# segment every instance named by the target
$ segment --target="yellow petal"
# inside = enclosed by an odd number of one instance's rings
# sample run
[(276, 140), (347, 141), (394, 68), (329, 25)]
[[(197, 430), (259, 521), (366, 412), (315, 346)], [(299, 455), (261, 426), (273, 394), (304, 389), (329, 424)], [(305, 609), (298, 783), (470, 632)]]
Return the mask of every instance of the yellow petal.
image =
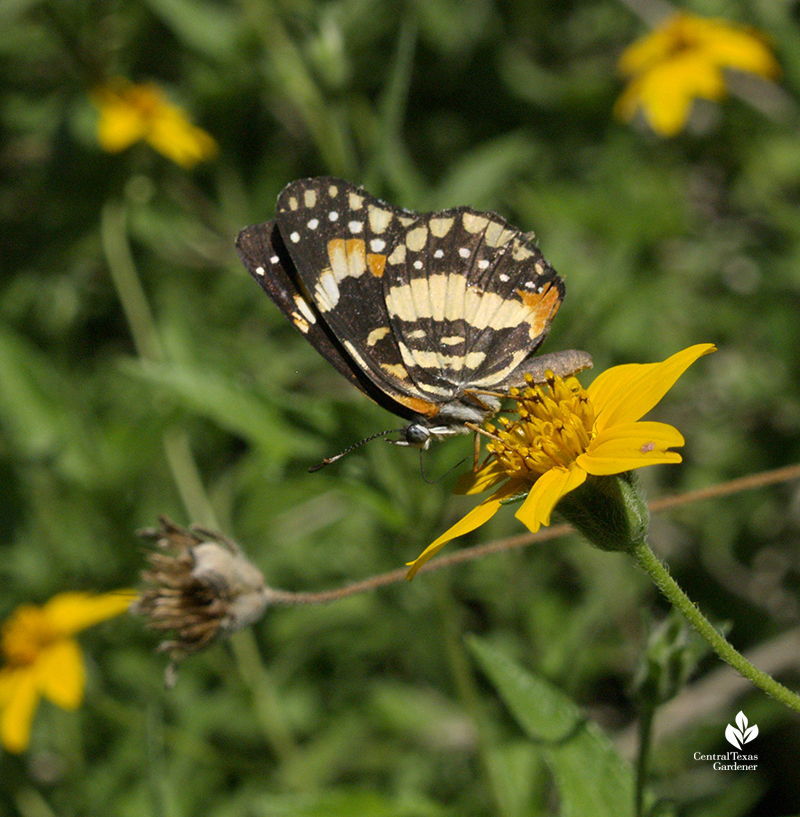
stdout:
[(154, 83), (134, 84), (123, 78), (115, 78), (92, 94), (92, 98), (99, 111), (98, 130), (98, 140), (102, 148), (110, 152), (118, 152), (141, 140), (146, 140), (163, 155), (184, 167), (191, 168), (199, 162), (215, 157), (218, 151), (217, 143), (207, 132), (193, 125), (181, 108), (169, 102), (161, 88)]
[(661, 363), (647, 364), (628, 364), (611, 368), (600, 374), (587, 390), (596, 412), (596, 429), (598, 433), (612, 425), (637, 421), (657, 404), (685, 371), (700, 357), (717, 350), (713, 344), (697, 344), (673, 355)]
[(624, 75), (633, 75), (645, 72), (654, 65), (668, 57), (675, 49), (676, 36), (675, 29), (683, 15), (677, 13), (655, 29), (626, 48), (621, 55), (618, 65), (619, 71)]
[(122, 106), (108, 106), (101, 111), (97, 126), (97, 136), (101, 149), (111, 153), (121, 152), (143, 138), (148, 130), (146, 124), (134, 109)]
[(615, 108), (615, 116), (629, 122), (640, 108), (651, 129), (665, 137), (674, 136), (682, 130), (687, 121), (695, 98), (720, 99), (725, 95), (726, 89), (722, 72), (718, 66), (694, 52), (686, 52), (673, 57), (632, 80), (617, 102)]
[(178, 107), (165, 105), (154, 120), (146, 139), (160, 153), (183, 167), (190, 169), (198, 163), (215, 157), (218, 150), (216, 141), (205, 131), (191, 124)]
[(551, 513), (561, 497), (578, 487), (584, 482), (587, 476), (586, 472), (575, 463), (572, 463), (569, 468), (556, 467), (543, 474), (534, 484), (523, 504), (515, 515), (530, 531), (535, 532), (543, 525), (549, 525)]
[(102, 621), (118, 615), (126, 611), (138, 595), (135, 591), (126, 589), (104, 594), (96, 595), (83, 592), (69, 592), (56, 595), (42, 607), (54, 629), (64, 635), (70, 635)]
[(755, 73), (770, 79), (780, 74), (780, 67), (770, 50), (759, 35), (752, 30), (744, 28), (736, 28), (720, 20), (705, 20), (705, 25), (697, 30), (698, 46), (704, 57), (722, 67), (731, 68)]
[(470, 495), (480, 493), (493, 487), (508, 477), (507, 472), (498, 462), (494, 460), (476, 472), (470, 471), (460, 477), (453, 490), (453, 494)]
[(33, 719), (39, 699), (35, 673), (32, 666), (11, 669), (7, 668), (0, 670), (0, 742), (7, 751), (20, 754), (28, 747)]
[(474, 508), (430, 545), (412, 562), (406, 563), (410, 568), (406, 576), (407, 581), (412, 579), (419, 569), (446, 544), (457, 537), (462, 536), (478, 528), (494, 516), (500, 508), (502, 500), (519, 492), (521, 484), (517, 481), (511, 481)]
[(75, 710), (82, 702), (85, 683), (85, 669), (79, 646), (74, 639), (64, 639), (43, 650), (34, 666), (38, 687), (42, 695), (63, 709)]
[(98, 89), (92, 93), (91, 98), (98, 110), (97, 136), (100, 146), (108, 152), (119, 152), (145, 137), (149, 122), (139, 107), (132, 103), (126, 94), (129, 86), (114, 83)]
[(634, 422), (613, 425), (597, 436), (590, 444), (586, 453), (579, 456), (576, 462), (583, 469), (595, 476), (616, 474), (648, 465), (681, 462), (681, 455), (668, 449), (684, 445), (684, 438), (677, 429), (670, 425), (656, 422)]
[(154, 85), (135, 85), (122, 78), (116, 78), (92, 92), (91, 97), (99, 113), (97, 128), (98, 142), (103, 149), (109, 152), (119, 152), (145, 137), (150, 127), (151, 110), (161, 104), (162, 98), (160, 91)]

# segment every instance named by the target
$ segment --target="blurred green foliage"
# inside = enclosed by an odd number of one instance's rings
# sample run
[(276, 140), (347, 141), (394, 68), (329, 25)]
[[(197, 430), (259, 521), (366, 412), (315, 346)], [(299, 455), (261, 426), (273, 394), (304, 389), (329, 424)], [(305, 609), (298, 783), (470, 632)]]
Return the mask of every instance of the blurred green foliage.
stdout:
[[(324, 589), (403, 565), (469, 506), (469, 500), (448, 495), (453, 476), (426, 485), (415, 453), (376, 442), (317, 475), (305, 467), (396, 421), (359, 395), (292, 330), (239, 264), (232, 245), (239, 228), (272, 217), (276, 193), (293, 178), (334, 173), (416, 211), (465, 204), (497, 211), (539, 236), (541, 249), (567, 282), (568, 293), (544, 349), (586, 348), (600, 370), (615, 363), (655, 361), (693, 343), (715, 341), (721, 350), (693, 367), (658, 408), (656, 418), (677, 425), (687, 438), (683, 465), (642, 472), (651, 495), (700, 487), (800, 459), (800, 146), (796, 97), (800, 82), (800, 20), (794, 4), (695, 0), (691, 9), (755, 25), (771, 39), (785, 72), (781, 85), (718, 105), (700, 104), (687, 133), (669, 142), (612, 120), (618, 54), (647, 29), (616, 0), (539, 4), (518, 0), (138, 0), (4, 0), (0, 5), (0, 243), (0, 517), (3, 521), (0, 616), (66, 589), (107, 590), (136, 583), (143, 554), (134, 532), (159, 516), (216, 526), (239, 541), (275, 588)], [(563, 752), (534, 742), (499, 703), (496, 668), (504, 660), (525, 666), (564, 714), (567, 695), (590, 714), (590, 743), (604, 731), (627, 756), (636, 712), (629, 691), (651, 620), (665, 617), (665, 605), (625, 556), (594, 551), (575, 537), (492, 557), (328, 606), (272, 610), (260, 624), (184, 664), (176, 689), (166, 693), (154, 641), (135, 620), (110, 621), (82, 635), (90, 675), (86, 703), (77, 715), (42, 707), (28, 755), (0, 759), (0, 817), (48, 814), (458, 817), (580, 814), (582, 752), (565, 785)], [(694, 600), (746, 651), (798, 626), (798, 494), (792, 484), (690, 506), (654, 520), (653, 543)], [(681, 697), (689, 724), (656, 739), (650, 798), (664, 814), (772, 817), (800, 812), (795, 778), (800, 742), (795, 718), (754, 690), (731, 693), (721, 680), (715, 697)], [(142, 143), (117, 156), (99, 151), (89, 91), (113, 75), (160, 83), (220, 144), (219, 160), (188, 173)], [(724, 729), (741, 707), (759, 728), (757, 774), (723, 774), (693, 760), (694, 752), (725, 752)], [(425, 472), (437, 478), (470, 452), (466, 438), (439, 445), (425, 457)], [(479, 531), (480, 538), (519, 532), (509, 511)], [(797, 646), (778, 662), (788, 683), (798, 681)], [(483, 675), (463, 644), (467, 633), (481, 635)], [(716, 678), (717, 660), (705, 658), (694, 677)]]

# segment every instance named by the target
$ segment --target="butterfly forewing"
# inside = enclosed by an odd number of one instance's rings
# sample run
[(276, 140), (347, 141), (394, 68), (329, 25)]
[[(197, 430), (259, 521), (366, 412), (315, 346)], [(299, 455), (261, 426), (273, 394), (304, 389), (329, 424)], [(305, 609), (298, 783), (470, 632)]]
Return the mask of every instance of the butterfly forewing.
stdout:
[(236, 247), (242, 261), (251, 274), (300, 333), (341, 373), (356, 386), (379, 402), (380, 391), (370, 389), (368, 380), (353, 363), (351, 359), (334, 335), (305, 291), (295, 272), (293, 263), (287, 252), (276, 221), (252, 226), (241, 231), (237, 239)]
[(391, 263), (396, 263), (400, 236), (419, 216), (389, 205), (371, 196), (363, 190), (336, 179), (325, 177), (293, 182), (278, 197), (277, 221), (299, 276), (324, 320), (355, 362), (377, 387), (390, 394), (405, 408), (395, 412), (401, 414), (436, 414), (437, 405), (422, 398), (404, 365), (398, 339), (392, 334), (382, 281)]

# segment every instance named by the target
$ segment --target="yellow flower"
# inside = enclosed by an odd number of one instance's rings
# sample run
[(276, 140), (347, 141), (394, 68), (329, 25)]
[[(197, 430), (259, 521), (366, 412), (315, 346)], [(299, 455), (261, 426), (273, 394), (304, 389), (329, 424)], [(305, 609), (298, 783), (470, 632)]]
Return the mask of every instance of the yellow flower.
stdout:
[(92, 92), (92, 99), (99, 112), (97, 130), (99, 143), (104, 150), (114, 153), (122, 151), (140, 140), (145, 140), (160, 153), (183, 167), (190, 169), (200, 162), (214, 158), (218, 150), (216, 141), (208, 133), (192, 124), (180, 108), (168, 102), (162, 90), (153, 83), (133, 84), (122, 78), (116, 78)]
[(714, 344), (699, 344), (679, 352), (661, 363), (621, 365), (602, 372), (586, 390), (575, 378), (550, 377), (546, 386), (530, 386), (522, 392), (513, 389), (511, 394), (518, 402), (519, 420), (498, 419), (502, 429), (487, 424), (487, 430), (495, 438), (486, 446), (492, 456), (484, 465), (459, 485), (463, 493), (478, 493), (501, 484), (497, 490), (430, 545), (411, 565), (407, 578), (412, 578), (422, 565), (451, 540), (474, 530), (494, 516), (505, 499), (528, 493), (516, 516), (528, 529), (535, 532), (540, 526), (549, 524), (551, 513), (560, 499), (583, 484), (589, 476), (609, 476), (653, 464), (681, 462), (681, 455), (668, 449), (684, 445), (682, 434), (672, 426), (657, 422), (640, 422), (641, 418), (657, 404), (687, 368), (701, 356), (715, 351)]
[(74, 711), (81, 703), (85, 682), (85, 671), (79, 646), (72, 636), (83, 629), (124, 612), (138, 595), (134, 592), (126, 590), (100, 595), (72, 592), (56, 595), (43, 606), (21, 605), (0, 627), (0, 647), (4, 662), (0, 670), (0, 742), (10, 752), (18, 753), (27, 749), (33, 718), (41, 695), (62, 708)]
[(727, 94), (723, 69), (738, 69), (774, 79), (780, 72), (779, 66), (769, 49), (755, 31), (720, 20), (704, 18), (678, 11), (661, 26), (626, 49), (619, 60), (619, 71), (632, 79), (615, 105), (615, 115), (626, 121), (631, 121), (640, 109), (653, 130), (666, 137), (676, 135), (687, 123), (694, 98), (720, 100)]

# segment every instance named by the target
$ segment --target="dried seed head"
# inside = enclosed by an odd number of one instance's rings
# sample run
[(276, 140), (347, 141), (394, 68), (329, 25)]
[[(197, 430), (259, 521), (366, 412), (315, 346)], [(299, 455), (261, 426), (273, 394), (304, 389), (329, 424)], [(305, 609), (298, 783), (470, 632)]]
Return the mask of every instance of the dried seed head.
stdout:
[(146, 587), (131, 610), (146, 617), (148, 627), (161, 633), (173, 635), (160, 643), (158, 650), (169, 654), (171, 660), (166, 673), (167, 686), (174, 685), (178, 663), (188, 656), (203, 649), (217, 637), (253, 623), (261, 618), (266, 607), (268, 590), (262, 574), (245, 556), (238, 545), (220, 534), (195, 527), (186, 530), (162, 516), (160, 528), (140, 532), (141, 537), (154, 541), (157, 549), (147, 555), (149, 566), (141, 575)]

